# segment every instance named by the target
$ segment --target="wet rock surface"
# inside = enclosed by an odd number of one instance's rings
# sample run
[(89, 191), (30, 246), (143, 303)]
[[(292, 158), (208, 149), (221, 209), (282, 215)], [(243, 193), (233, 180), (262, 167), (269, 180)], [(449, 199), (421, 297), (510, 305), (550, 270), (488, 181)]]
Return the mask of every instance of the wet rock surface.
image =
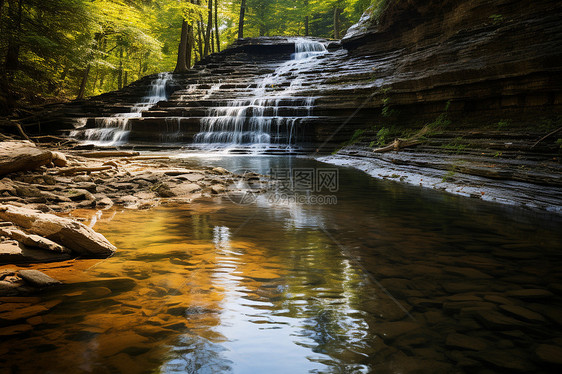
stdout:
[[(367, 173), (374, 178), (429, 188), (475, 199), (509, 205), (522, 206), (530, 209), (562, 214), (562, 191), (561, 178), (562, 170), (557, 162), (551, 163), (552, 171), (548, 175), (543, 163), (527, 162), (525, 171), (521, 171), (521, 164), (513, 161), (496, 159), (484, 156), (467, 158), (462, 156), (441, 155), (413, 152), (393, 152), (382, 155), (373, 153), (372, 149), (364, 147), (351, 147), (340, 150), (337, 155), (319, 157), (318, 160), (329, 164), (354, 167)], [(474, 171), (473, 167), (492, 171), (502, 178), (491, 177), (487, 174)], [(534, 173), (544, 174), (550, 181), (541, 183), (540, 179), (534, 177)], [(504, 251), (505, 256), (522, 256), (508, 251)], [(513, 176), (514, 172), (519, 173), (521, 177)], [(533, 253), (525, 254), (532, 257)], [(536, 190), (542, 191), (537, 195)]]

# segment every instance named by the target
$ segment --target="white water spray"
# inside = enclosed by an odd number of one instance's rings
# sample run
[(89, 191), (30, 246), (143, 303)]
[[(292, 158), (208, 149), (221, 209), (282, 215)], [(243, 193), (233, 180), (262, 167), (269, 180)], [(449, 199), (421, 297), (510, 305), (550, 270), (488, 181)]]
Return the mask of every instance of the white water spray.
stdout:
[[(304, 82), (298, 75), (318, 63), (318, 57), (328, 52), (322, 43), (300, 38), (295, 40), (295, 51), (292, 55), (292, 59), (284, 63), (272, 73), (265, 76), (247, 98), (228, 101), (225, 106), (214, 107), (209, 109), (206, 117), (201, 120), (201, 129), (193, 141), (203, 149), (222, 149), (235, 148), (242, 145), (249, 146), (258, 151), (274, 146), (290, 149), (294, 146), (297, 140), (297, 127), (302, 118), (311, 115), (314, 102), (314, 98), (297, 96)], [(209, 92), (216, 92), (220, 90), (220, 83), (212, 86)]]
[(150, 87), (148, 94), (138, 103), (133, 106), (128, 113), (118, 113), (108, 117), (94, 118), (96, 128), (84, 129), (86, 123), (84, 119), (78, 119), (77, 124), (77, 130), (72, 131), (69, 136), (83, 139), (85, 143), (101, 146), (109, 146), (120, 145), (126, 142), (130, 131), (129, 120), (132, 118), (138, 118), (142, 117), (142, 113), (150, 109), (159, 102), (167, 100), (166, 90), (166, 86), (168, 82), (172, 77), (171, 73), (159, 73), (157, 78), (152, 81)]

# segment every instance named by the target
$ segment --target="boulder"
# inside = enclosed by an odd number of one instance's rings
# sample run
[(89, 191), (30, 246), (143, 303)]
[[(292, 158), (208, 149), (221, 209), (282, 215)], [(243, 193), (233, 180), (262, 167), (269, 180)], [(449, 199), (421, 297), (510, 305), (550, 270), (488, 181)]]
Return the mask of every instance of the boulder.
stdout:
[(83, 256), (100, 258), (110, 256), (115, 252), (116, 248), (102, 235), (96, 232), (92, 229), (81, 223), (68, 218), (60, 217), (52, 214), (48, 214), (26, 208), (9, 205), (0, 205), (0, 219), (12, 222), (16, 225), (21, 227), (32, 233), (42, 236), (68, 248), (74, 252)]
[(55, 166), (61, 167), (65, 167), (68, 165), (68, 161), (65, 155), (59, 152), (52, 152), (52, 161)]
[(32, 286), (39, 288), (44, 288), (53, 286), (61, 284), (61, 282), (37, 270), (19, 270), (19, 276)]
[(51, 162), (53, 156), (51, 152), (37, 147), (33, 143), (25, 141), (17, 141), (13, 142), (0, 142), (0, 175), (3, 175), (18, 171), (24, 171), (36, 169)]

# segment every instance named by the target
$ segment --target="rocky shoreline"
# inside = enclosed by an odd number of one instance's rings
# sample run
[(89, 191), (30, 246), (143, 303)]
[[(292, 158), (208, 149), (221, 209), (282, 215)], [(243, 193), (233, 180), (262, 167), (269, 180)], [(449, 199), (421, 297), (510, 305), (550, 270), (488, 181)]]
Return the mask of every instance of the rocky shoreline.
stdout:
[[(129, 209), (147, 209), (163, 204), (190, 203), (196, 199), (221, 195), (232, 182), (233, 175), (223, 168), (211, 167), (195, 169), (187, 167), (167, 156), (155, 155), (141, 155), (137, 152), (109, 151), (51, 151), (26, 141), (9, 141), (0, 143), (0, 231), (0, 265), (40, 263), (64, 261), (74, 258), (101, 258), (110, 256), (117, 250), (103, 236), (77, 220), (60, 216), (79, 208), (105, 210), (117, 205)], [(56, 279), (50, 282), (45, 278), (43, 283), (33, 283), (20, 271), (2, 268), (0, 275), (0, 296), (11, 296), (31, 293), (56, 283)]]
[(402, 152), (374, 153), (370, 147), (350, 146), (343, 148), (333, 155), (317, 157), (318, 161), (334, 165), (354, 167), (365, 172), (374, 178), (395, 181), (489, 202), (521, 207), (540, 212), (547, 212), (562, 216), (562, 170), (558, 162), (553, 162), (546, 166), (544, 162), (512, 160), (481, 156), (438, 153)]

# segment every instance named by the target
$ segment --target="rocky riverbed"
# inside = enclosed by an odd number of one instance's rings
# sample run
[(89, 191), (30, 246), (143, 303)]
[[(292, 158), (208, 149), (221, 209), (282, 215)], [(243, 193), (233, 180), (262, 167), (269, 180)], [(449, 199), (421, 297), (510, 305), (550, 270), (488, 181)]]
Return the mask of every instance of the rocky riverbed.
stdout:
[[(130, 209), (148, 209), (162, 204), (189, 203), (198, 198), (216, 196), (224, 193), (233, 180), (233, 175), (223, 168), (214, 167), (191, 169), (167, 156), (151, 155), (141, 155), (137, 152), (105, 151), (53, 151), (25, 141), (0, 142), (0, 246), (0, 264), (27, 263), (39, 263), (65, 261), (78, 256), (95, 258), (111, 256), (117, 249), (100, 234), (77, 220), (60, 216), (80, 208), (107, 210), (115, 205)], [(0, 295), (14, 295), (33, 292), (38, 289), (56, 284), (56, 280), (50, 281), (46, 278), (37, 283), (24, 273), (4, 268), (0, 276)]]

